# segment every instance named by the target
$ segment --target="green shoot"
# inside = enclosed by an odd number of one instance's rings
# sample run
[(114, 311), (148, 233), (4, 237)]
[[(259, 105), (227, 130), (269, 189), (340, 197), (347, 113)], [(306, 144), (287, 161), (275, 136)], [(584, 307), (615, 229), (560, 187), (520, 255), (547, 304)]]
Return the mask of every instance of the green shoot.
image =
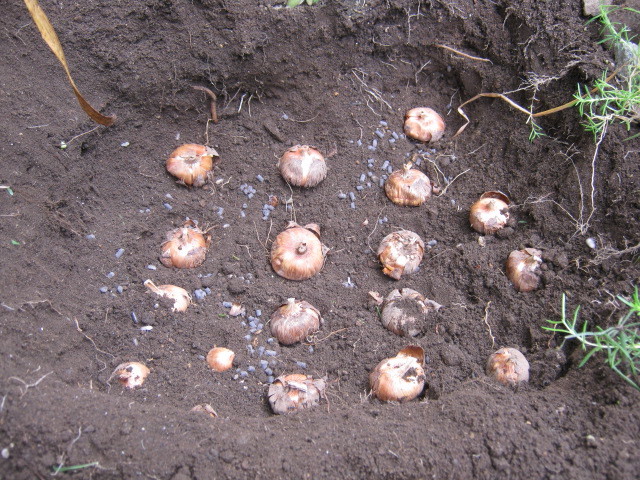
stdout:
[(529, 120), (526, 122), (530, 124), (531, 130), (529, 137), (529, 141), (532, 142), (538, 139), (543, 136), (546, 136), (541, 126), (537, 123), (535, 121), (531, 115), (529, 119)]
[(99, 467), (99, 462), (93, 462), (91, 463), (83, 464), (63, 467), (59, 466), (53, 467), (53, 475), (57, 475), (58, 473), (69, 472), (92, 467)]
[(593, 356), (597, 353), (603, 353), (610, 368), (635, 389), (640, 390), (640, 299), (638, 287), (635, 287), (635, 291), (631, 298), (627, 299), (621, 296), (616, 297), (629, 308), (615, 325), (604, 329), (596, 326), (596, 331), (587, 331), (587, 321), (579, 328), (578, 323), (580, 305), (575, 310), (571, 318), (567, 318), (566, 305), (566, 294), (562, 295), (562, 314), (560, 320), (546, 320), (551, 325), (541, 327), (546, 330), (564, 335), (564, 341), (574, 339), (579, 342), (583, 350), (587, 352), (579, 365), (580, 368)]
[(287, 0), (286, 8), (291, 8), (299, 6), (304, 2), (306, 2), (308, 6), (309, 5), (313, 5), (319, 1), (320, 0)]

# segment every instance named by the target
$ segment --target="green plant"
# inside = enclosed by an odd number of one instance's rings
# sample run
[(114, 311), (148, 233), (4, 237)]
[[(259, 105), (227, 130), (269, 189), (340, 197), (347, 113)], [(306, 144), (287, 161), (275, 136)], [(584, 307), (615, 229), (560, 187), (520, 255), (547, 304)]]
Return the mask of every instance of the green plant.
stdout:
[(313, 5), (317, 3), (318, 3), (319, 0), (287, 0), (286, 8), (291, 8), (296, 7), (306, 1), (307, 5)]
[(612, 122), (617, 121), (624, 124), (629, 131), (632, 122), (637, 121), (640, 115), (640, 50), (631, 40), (627, 26), (611, 20), (609, 14), (617, 10), (623, 10), (640, 14), (639, 10), (627, 7), (618, 7), (603, 5), (600, 9), (600, 14), (591, 19), (588, 23), (598, 21), (602, 26), (601, 30), (602, 40), (598, 43), (606, 43), (614, 52), (614, 56), (619, 66), (617, 72), (618, 82), (612, 82), (611, 78), (607, 78), (607, 72), (603, 72), (602, 77), (595, 82), (592, 90), (579, 83), (577, 92), (574, 96), (576, 106), (584, 119), (583, 123), (587, 131), (593, 134), (595, 142)]
[(546, 320), (551, 325), (541, 327), (546, 330), (564, 335), (564, 341), (575, 339), (587, 353), (581, 361), (579, 367), (583, 366), (593, 355), (600, 352), (606, 355), (606, 362), (610, 368), (634, 388), (640, 391), (640, 298), (637, 286), (630, 300), (621, 296), (617, 297), (627, 308), (625, 313), (621, 316), (616, 325), (603, 329), (597, 326), (595, 331), (587, 331), (587, 322), (578, 328), (578, 321), (580, 306), (575, 309), (571, 318), (567, 318), (566, 305), (566, 294), (562, 295), (562, 312), (560, 320)]

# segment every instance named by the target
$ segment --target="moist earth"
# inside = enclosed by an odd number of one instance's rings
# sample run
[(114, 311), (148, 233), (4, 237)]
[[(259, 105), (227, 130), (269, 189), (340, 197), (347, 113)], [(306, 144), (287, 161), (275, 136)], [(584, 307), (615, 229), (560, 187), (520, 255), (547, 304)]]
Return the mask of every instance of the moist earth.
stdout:
[[(528, 110), (542, 111), (571, 101), (579, 83), (588, 85), (614, 67), (612, 55), (577, 1), (326, 1), (286, 10), (280, 2), (256, 0), (144, 0), (135, 2), (42, 0), (42, 6), (56, 29), (78, 88), (97, 109), (118, 119), (112, 127), (95, 126), (79, 107), (58, 61), (47, 48), (22, 2), (6, 2), (0, 19), (1, 161), (0, 222), (2, 285), (0, 296), (0, 477), (10, 479), (50, 478), (264, 478), (635, 479), (640, 466), (640, 394), (609, 369), (600, 354), (578, 369), (583, 350), (542, 329), (546, 319), (559, 319), (562, 294), (592, 328), (614, 324), (624, 311), (618, 295), (629, 297), (640, 280), (638, 261), (640, 201), (637, 128), (612, 125), (598, 146), (573, 107), (538, 119), (546, 135), (530, 143), (526, 116), (499, 99), (481, 98), (464, 108), (471, 121), (462, 134), (453, 136), (466, 122), (456, 108), (480, 92), (504, 93)], [(329, 252), (322, 272), (298, 283), (278, 277), (268, 264), (271, 241), (292, 221), (318, 224)], [(382, 403), (369, 394), (370, 369), (411, 343), (424, 347), (427, 388), (419, 399), (402, 404)], [(385, 296), (393, 289), (408, 287), (444, 306), (429, 318), (433, 325), (416, 338), (398, 337), (384, 328), (369, 291)], [(299, 372), (326, 380), (325, 396), (317, 407), (292, 415), (273, 415), (265, 395), (271, 378)], [(306, 300), (323, 314), (321, 331), (294, 346), (279, 346), (270, 335), (268, 316), (289, 297)], [(190, 218), (213, 236), (205, 262), (195, 269), (168, 269), (158, 259), (166, 233)], [(419, 272), (396, 281), (383, 274), (375, 254), (381, 238), (402, 228), (418, 233), (427, 246)], [(169, 153), (184, 142), (212, 145), (221, 156), (204, 188), (180, 186), (164, 169)], [(312, 190), (287, 186), (276, 168), (278, 157), (295, 144), (315, 146), (327, 156), (328, 177)], [(440, 189), (421, 207), (397, 207), (386, 198), (381, 182), (412, 157)], [(469, 227), (468, 208), (484, 191), (502, 190), (512, 201), (510, 225), (494, 236), (480, 236)], [(483, 369), (488, 356), (503, 345), (520, 349), (531, 364), (530, 381), (513, 389), (489, 379)], [(531, 246), (544, 252), (540, 287), (529, 293), (517, 292), (503, 273), (509, 252)], [(444, 139), (424, 146), (402, 136), (404, 111), (425, 105), (441, 113), (447, 125)], [(114, 368), (125, 361), (141, 361), (152, 370), (142, 388), (126, 390), (109, 378)], [(187, 288), (195, 302), (183, 314), (142, 286), (145, 280)], [(204, 358), (215, 344), (237, 352), (231, 371), (210, 372)], [(211, 123), (208, 96), (193, 86), (210, 88), (217, 96), (218, 123)], [(230, 316), (233, 302), (245, 307), (245, 316)]]

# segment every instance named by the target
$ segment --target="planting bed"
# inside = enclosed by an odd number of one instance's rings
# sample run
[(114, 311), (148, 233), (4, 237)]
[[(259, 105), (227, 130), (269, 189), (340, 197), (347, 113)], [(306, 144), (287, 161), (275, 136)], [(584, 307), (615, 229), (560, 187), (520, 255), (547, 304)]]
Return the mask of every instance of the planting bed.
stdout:
[[(591, 325), (609, 326), (622, 314), (617, 295), (629, 296), (640, 279), (637, 254), (619, 252), (639, 244), (639, 140), (623, 141), (638, 130), (611, 126), (596, 155), (592, 136), (584, 132), (573, 108), (539, 120), (548, 135), (530, 144), (526, 117), (499, 100), (481, 99), (465, 108), (472, 121), (461, 136), (452, 136), (464, 123), (455, 108), (476, 93), (516, 91), (526, 79), (538, 82), (533, 109), (540, 111), (570, 101), (579, 81), (587, 84), (612, 67), (612, 54), (600, 45), (597, 24), (585, 25), (581, 2), (532, 1), (336, 1), (284, 10), (276, 1), (242, 0), (41, 1), (56, 28), (80, 91), (104, 113), (117, 115), (115, 126), (96, 128), (78, 106), (57, 60), (47, 49), (21, 2), (5, 2), (0, 20), (0, 159), (0, 209), (2, 288), (0, 292), (0, 478), (48, 478), (52, 473), (77, 478), (449, 478), (633, 479), (640, 468), (640, 396), (595, 356), (584, 368), (576, 368), (583, 352), (542, 330), (545, 319), (558, 318), (562, 292)], [(306, 281), (292, 282), (275, 275), (267, 259), (271, 242), (290, 220), (319, 224), (323, 243), (330, 249), (322, 272)], [(409, 343), (424, 347), (427, 390), (418, 400), (387, 405), (369, 396), (368, 372)], [(422, 334), (411, 340), (384, 329), (368, 291), (383, 294), (407, 286), (442, 305)], [(273, 415), (266, 398), (269, 379), (286, 372), (326, 378), (326, 397), (318, 407), (293, 415)], [(192, 270), (167, 269), (157, 260), (167, 231), (182, 225), (187, 217), (210, 229), (212, 242), (204, 264)], [(320, 310), (325, 323), (311, 341), (283, 347), (271, 338), (268, 316), (289, 297), (304, 299)], [(387, 200), (379, 181), (418, 152), (422, 170), (443, 189), (421, 207), (398, 207)], [(221, 154), (211, 183), (201, 189), (181, 187), (165, 170), (166, 157), (181, 143), (207, 143)], [(419, 272), (396, 281), (382, 274), (375, 252), (381, 239), (400, 228), (417, 232), (427, 245)], [(329, 176), (314, 189), (289, 188), (278, 173), (277, 159), (294, 144), (312, 144), (328, 155)], [(513, 201), (512, 224), (497, 235), (482, 237), (469, 227), (468, 208), (484, 191), (501, 190)], [(501, 346), (518, 347), (531, 363), (530, 381), (514, 389), (492, 381), (483, 371), (487, 357)], [(403, 112), (416, 106), (434, 107), (448, 122), (444, 139), (424, 146), (402, 137)], [(519, 294), (504, 274), (508, 253), (529, 246), (544, 252), (540, 288)], [(173, 313), (142, 285), (146, 279), (187, 288), (196, 302), (184, 313)], [(108, 377), (124, 361), (142, 361), (152, 370), (142, 388), (126, 390)], [(210, 372), (204, 358), (215, 344), (236, 351), (234, 367), (223, 374)], [(207, 96), (191, 86), (205, 86), (217, 93), (219, 124), (208, 124)], [(534, 89), (509, 94), (528, 109)], [(245, 317), (230, 317), (228, 306), (235, 301), (246, 307)], [(219, 417), (190, 409), (209, 403)], [(269, 210), (269, 196), (277, 196), (280, 204)]]

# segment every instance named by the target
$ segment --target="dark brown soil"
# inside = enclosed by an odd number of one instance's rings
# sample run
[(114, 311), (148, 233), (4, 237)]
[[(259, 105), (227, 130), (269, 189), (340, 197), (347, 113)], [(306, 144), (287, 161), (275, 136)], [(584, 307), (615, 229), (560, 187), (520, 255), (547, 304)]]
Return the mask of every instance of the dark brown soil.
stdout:
[[(104, 113), (118, 115), (114, 127), (95, 127), (78, 106), (58, 62), (45, 45), (21, 2), (6, 2), (0, 21), (1, 156), (0, 189), (0, 249), (3, 266), (0, 317), (0, 478), (48, 478), (57, 466), (74, 467), (57, 475), (78, 478), (242, 478), (635, 479), (640, 466), (640, 393), (627, 385), (597, 355), (584, 368), (576, 368), (582, 352), (541, 330), (546, 318), (558, 318), (562, 292), (591, 325), (609, 326), (622, 312), (615, 295), (629, 295), (640, 279), (637, 257), (620, 251), (640, 243), (639, 162), (637, 128), (611, 127), (596, 154), (592, 136), (584, 132), (574, 108), (540, 119), (547, 136), (530, 144), (525, 116), (499, 100), (481, 99), (465, 108), (472, 122), (461, 136), (452, 136), (463, 123), (455, 108), (479, 92), (513, 92), (528, 78), (547, 79), (534, 94), (537, 112), (570, 101), (578, 82), (589, 83), (612, 65), (612, 54), (600, 45), (597, 25), (586, 25), (580, 1), (327, 1), (286, 10), (274, 0), (41, 1), (56, 28), (79, 89)], [(292, 218), (301, 224), (316, 222), (330, 251), (322, 273), (301, 283), (284, 280), (273, 272), (266, 257), (270, 243)], [(402, 404), (385, 404), (369, 397), (368, 374), (376, 364), (412, 342), (425, 348), (428, 390), (420, 399)], [(407, 286), (444, 306), (433, 316), (433, 327), (415, 339), (398, 337), (383, 328), (368, 291), (387, 292)], [(316, 408), (295, 415), (273, 416), (266, 398), (268, 379), (259, 361), (267, 360), (273, 375), (300, 372), (327, 378), (327, 398)], [(397, 207), (387, 200), (377, 178), (385, 161), (395, 169), (422, 148), (422, 170), (446, 190), (419, 208)], [(169, 270), (157, 260), (165, 234), (189, 217), (211, 229), (212, 244), (204, 265), (192, 270)], [(268, 316), (289, 297), (305, 299), (321, 311), (325, 323), (310, 345), (279, 346), (270, 339)], [(420, 271), (397, 282), (383, 275), (374, 252), (383, 237), (401, 227), (418, 233), (428, 245)], [(202, 189), (184, 188), (165, 172), (164, 161), (175, 146), (207, 142), (221, 154), (212, 183)], [(312, 144), (330, 156), (327, 180), (311, 190), (290, 189), (276, 170), (277, 157), (294, 144)], [(486, 190), (502, 190), (513, 200), (512, 226), (483, 242), (467, 223), (469, 206)], [(500, 346), (518, 347), (531, 363), (531, 381), (515, 390), (492, 381), (483, 372), (487, 357)], [(504, 263), (510, 251), (527, 246), (541, 249), (545, 260), (540, 288), (519, 294), (504, 275)], [(448, 134), (436, 144), (421, 146), (400, 136), (405, 110), (427, 105), (444, 114)], [(173, 313), (142, 285), (145, 279), (211, 292), (182, 314)], [(143, 361), (152, 371), (142, 388), (126, 391), (108, 378), (118, 363)], [(203, 358), (215, 344), (237, 352), (233, 370), (212, 374)], [(217, 93), (220, 122), (207, 128), (208, 100), (194, 85), (208, 87)], [(230, 317), (222, 302), (242, 303), (246, 317)], [(509, 94), (528, 109), (533, 89)], [(264, 220), (263, 208), (272, 194), (281, 202)], [(190, 411), (199, 404), (211, 404), (219, 417)], [(459, 55), (440, 46), (447, 46), (485, 61)], [(249, 322), (266, 324), (253, 335)]]

